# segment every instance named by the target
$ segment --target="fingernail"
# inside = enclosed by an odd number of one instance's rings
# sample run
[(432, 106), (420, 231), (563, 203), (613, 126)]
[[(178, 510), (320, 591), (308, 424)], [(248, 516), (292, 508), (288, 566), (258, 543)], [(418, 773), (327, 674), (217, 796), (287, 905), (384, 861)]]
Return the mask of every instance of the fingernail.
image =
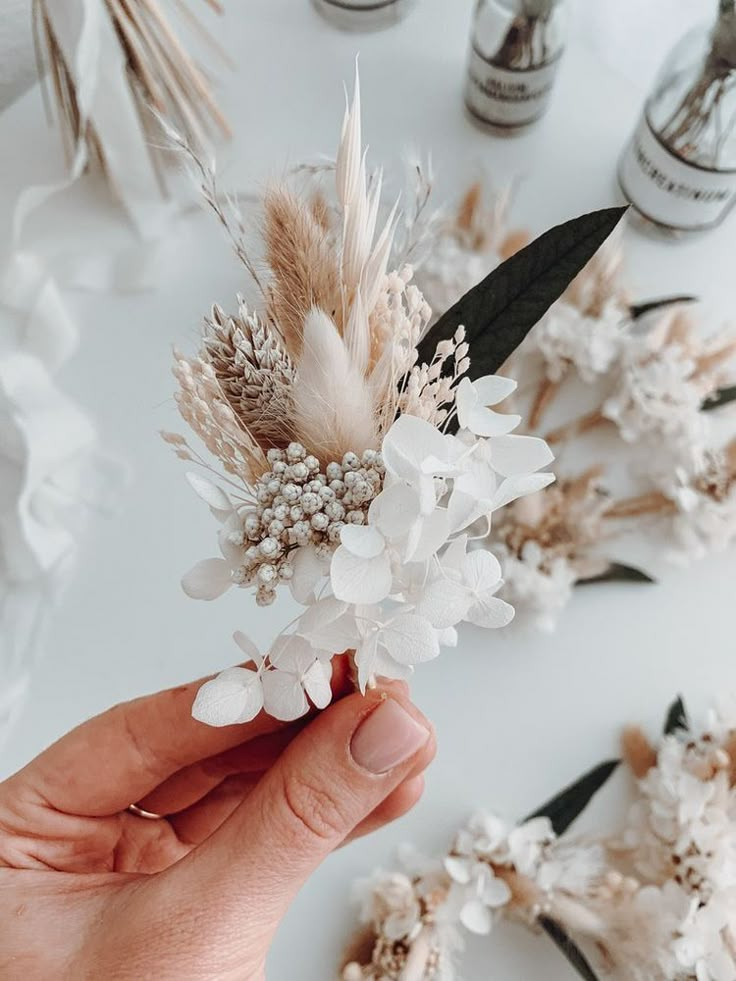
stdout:
[(375, 774), (382, 774), (412, 757), (429, 739), (429, 731), (408, 714), (398, 702), (387, 697), (361, 724), (353, 735), (351, 746), (351, 753), (355, 762), (364, 769)]

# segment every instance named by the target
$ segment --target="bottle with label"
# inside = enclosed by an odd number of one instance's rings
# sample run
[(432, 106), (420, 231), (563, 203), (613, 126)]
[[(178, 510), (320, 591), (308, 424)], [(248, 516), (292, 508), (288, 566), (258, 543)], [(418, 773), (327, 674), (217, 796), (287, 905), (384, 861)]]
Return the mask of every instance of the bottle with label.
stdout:
[(636, 129), (619, 165), (619, 181), (624, 193), (641, 217), (651, 224), (673, 234), (704, 230), (718, 225), (736, 204), (736, 0), (720, 0), (720, 13), (715, 26), (709, 25), (691, 32), (676, 46), (663, 67)]
[(566, 0), (478, 0), (474, 15), (465, 91), (465, 102), (468, 110), (476, 120), (491, 128), (511, 132), (526, 127), (540, 118), (546, 111), (565, 44), (567, 29)]
[(407, 14), (414, 5), (417, 0), (312, 0), (313, 4), (320, 13), (335, 26), (345, 30), (361, 31), (366, 30), (375, 30), (396, 24)]

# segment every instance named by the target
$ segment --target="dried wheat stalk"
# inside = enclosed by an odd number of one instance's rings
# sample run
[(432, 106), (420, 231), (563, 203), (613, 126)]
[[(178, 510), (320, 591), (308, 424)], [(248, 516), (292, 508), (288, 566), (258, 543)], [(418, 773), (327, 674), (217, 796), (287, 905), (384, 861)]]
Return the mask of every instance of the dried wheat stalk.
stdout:
[[(126, 60), (130, 90), (139, 115), (142, 130), (150, 136), (155, 124), (155, 114), (169, 121), (193, 146), (202, 147), (216, 134), (230, 136), (230, 127), (213, 96), (209, 81), (183, 45), (156, 0), (99, 0), (106, 8)], [(66, 155), (70, 163), (80, 144), (86, 144), (89, 159), (97, 161), (107, 173), (105, 148), (91, 121), (83, 118), (79, 108), (74, 67), (68, 64), (44, 0), (33, 0), (33, 19), (37, 50), (42, 68), (47, 68), (60, 122)], [(217, 44), (182, 1), (176, 0), (180, 10), (196, 27), (211, 47)], [(154, 165), (160, 170), (154, 140), (148, 139), (148, 146)], [(217, 12), (221, 9), (217, 0), (204, 0)], [(221, 59), (228, 60), (220, 50)]]

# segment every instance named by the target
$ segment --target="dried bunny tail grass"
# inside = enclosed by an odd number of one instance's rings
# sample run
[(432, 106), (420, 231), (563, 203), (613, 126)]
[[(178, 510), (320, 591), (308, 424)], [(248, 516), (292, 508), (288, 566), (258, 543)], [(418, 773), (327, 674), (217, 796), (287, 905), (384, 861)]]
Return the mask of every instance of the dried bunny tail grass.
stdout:
[(333, 244), (328, 231), (315, 215), (314, 209), (309, 203), (305, 205), (284, 188), (275, 186), (266, 194), (264, 205), (264, 236), (266, 247), (266, 259), (272, 275), (268, 291), (268, 314), (280, 332), (287, 350), (295, 359), (301, 354), (303, 326), (310, 309), (318, 306), (333, 317), (339, 329), (342, 325), (342, 307), (339, 272)]
[(630, 726), (624, 729), (621, 738), (621, 749), (623, 757), (637, 780), (643, 778), (651, 769), (657, 765), (657, 752), (655, 748), (650, 742), (642, 729), (637, 726)]
[(292, 362), (271, 325), (262, 321), (257, 314), (249, 311), (243, 299), (239, 297), (239, 312), (237, 316), (227, 316), (219, 306), (214, 306), (210, 317), (205, 319), (203, 338), (203, 353), (212, 366), (223, 393), (237, 417), (264, 448), (291, 442), (292, 391), (297, 376)]
[(678, 508), (673, 501), (660, 491), (654, 491), (613, 503), (604, 513), (604, 518), (616, 520), (628, 519), (650, 515), (660, 515), (664, 516), (674, 513)]
[(308, 448), (324, 464), (341, 459), (346, 452), (377, 448), (378, 442), (374, 404), (369, 385), (363, 374), (352, 361), (348, 347), (331, 318), (323, 311), (315, 308), (308, 315), (304, 324), (303, 350), (297, 364), (298, 381), (293, 390), (294, 401), (293, 420), (295, 438)]
[[(208, 136), (218, 131), (226, 136), (230, 135), (230, 127), (214, 98), (207, 79), (186, 50), (155, 0), (105, 0), (104, 4), (129, 68), (131, 94), (137, 105), (142, 128), (148, 131), (151, 109), (185, 133), (188, 141), (200, 146), (206, 145)], [(54, 30), (53, 18), (49, 16), (46, 0), (34, 0), (34, 26), (38, 54), (47, 61), (58, 112), (63, 128), (67, 153), (72, 155), (77, 145), (83, 140), (105, 170), (106, 165), (104, 146), (90, 121), (82, 118), (77, 101), (73, 66), (69, 66)], [(187, 16), (207, 40), (212, 40), (188, 9)], [(219, 6), (210, 2), (210, 6), (219, 11)]]

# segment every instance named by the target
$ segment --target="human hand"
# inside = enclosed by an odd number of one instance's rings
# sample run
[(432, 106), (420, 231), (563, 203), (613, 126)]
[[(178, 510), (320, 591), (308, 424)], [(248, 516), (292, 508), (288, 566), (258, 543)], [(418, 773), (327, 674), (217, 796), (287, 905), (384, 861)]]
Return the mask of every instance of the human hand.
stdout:
[[(260, 979), (275, 930), (300, 886), (335, 848), (404, 814), (421, 796), (424, 770), (435, 753), (431, 727), (409, 701), (403, 684), (341, 698), (306, 724), (284, 725), (262, 714), (247, 725), (213, 729), (191, 719), (191, 706), (200, 681), (118, 706), (75, 729), (0, 786), (0, 976), (9, 981), (81, 981), (85, 979)], [(132, 801), (165, 819), (146, 819), (126, 809)]]

